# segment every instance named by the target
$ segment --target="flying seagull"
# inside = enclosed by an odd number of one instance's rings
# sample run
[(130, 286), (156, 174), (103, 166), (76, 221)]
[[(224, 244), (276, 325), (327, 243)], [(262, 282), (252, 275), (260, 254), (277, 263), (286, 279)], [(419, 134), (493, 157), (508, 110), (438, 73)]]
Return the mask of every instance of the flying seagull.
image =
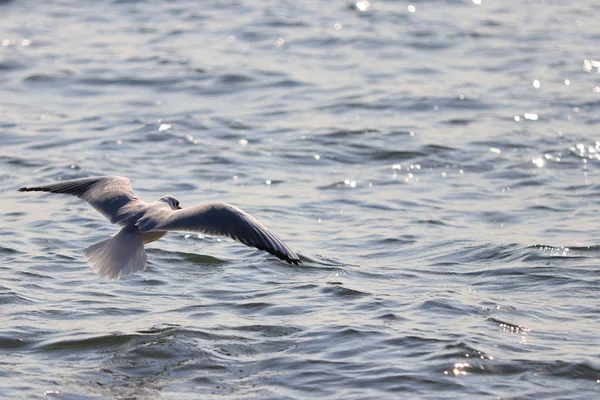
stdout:
[(19, 192), (40, 191), (74, 195), (88, 202), (112, 223), (122, 225), (122, 229), (109, 238), (84, 249), (84, 257), (93, 271), (104, 279), (115, 280), (136, 272), (145, 270), (147, 258), (144, 245), (162, 238), (169, 231), (199, 232), (211, 235), (226, 236), (245, 244), (268, 252), (289, 263), (297, 265), (301, 263), (299, 257), (282, 241), (248, 213), (234, 206), (221, 202), (214, 202), (192, 207), (182, 208), (178, 200), (172, 195), (166, 195), (151, 203), (146, 203), (136, 197), (127, 178), (115, 176), (102, 176), (68, 180), (43, 186), (19, 188)]

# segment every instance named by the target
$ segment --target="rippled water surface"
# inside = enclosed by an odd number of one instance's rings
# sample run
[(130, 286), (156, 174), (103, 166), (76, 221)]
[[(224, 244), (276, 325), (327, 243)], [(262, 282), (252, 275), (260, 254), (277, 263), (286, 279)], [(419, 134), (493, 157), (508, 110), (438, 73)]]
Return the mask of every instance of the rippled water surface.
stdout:
[[(597, 398), (600, 386), (600, 66), (600, 2), (451, 0), (404, 1), (65, 1), (41, 2), (8, 0), (0, 2), (0, 388), (1, 398), (130, 399), (239, 398)], [(17, 188), (94, 175), (129, 176), (138, 197), (151, 201), (166, 193), (176, 194), (184, 206), (220, 199), (249, 211), (297, 251), (304, 263), (296, 267), (230, 240), (175, 232), (148, 246), (148, 269), (119, 281), (101, 281), (83, 261), (81, 250), (118, 230), (82, 200), (59, 195), (16, 192)]]

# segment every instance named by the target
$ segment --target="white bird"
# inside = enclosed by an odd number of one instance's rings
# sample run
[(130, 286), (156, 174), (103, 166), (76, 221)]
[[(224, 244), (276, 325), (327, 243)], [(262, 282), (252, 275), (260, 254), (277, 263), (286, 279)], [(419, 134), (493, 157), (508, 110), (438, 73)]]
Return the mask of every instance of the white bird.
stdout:
[(188, 231), (220, 236), (227, 236), (242, 243), (268, 252), (289, 263), (298, 265), (302, 261), (286, 244), (250, 215), (237, 207), (221, 202), (215, 202), (187, 208), (181, 208), (179, 202), (173, 195), (167, 195), (151, 203), (147, 203), (135, 197), (128, 178), (114, 176), (102, 176), (69, 180), (44, 186), (19, 188), (19, 192), (32, 191), (40, 191), (74, 195), (88, 202), (112, 223), (122, 225), (122, 229), (109, 238), (84, 249), (84, 257), (93, 271), (104, 279), (115, 280), (136, 272), (145, 270), (147, 258), (144, 245), (162, 238), (169, 231)]

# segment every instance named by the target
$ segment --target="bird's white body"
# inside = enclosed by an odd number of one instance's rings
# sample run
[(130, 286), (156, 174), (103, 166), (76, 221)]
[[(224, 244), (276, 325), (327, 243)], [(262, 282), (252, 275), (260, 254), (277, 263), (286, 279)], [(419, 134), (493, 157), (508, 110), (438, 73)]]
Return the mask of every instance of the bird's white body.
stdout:
[(146, 244), (156, 241), (160, 239), (168, 233), (169, 232), (163, 231), (159, 231), (157, 232), (149, 232), (142, 234), (143, 238), (143, 243)]
[(297, 255), (284, 243), (259, 222), (244, 211), (228, 204), (218, 202), (182, 209), (174, 196), (167, 195), (151, 203), (142, 202), (134, 194), (127, 178), (111, 176), (104, 176), (70, 180), (43, 186), (18, 189), (21, 191), (42, 191), (75, 195), (87, 201), (111, 222), (124, 226), (121, 230), (109, 238), (93, 245), (84, 250), (84, 256), (94, 272), (107, 279), (119, 279), (134, 272), (145, 270), (147, 257), (143, 245), (158, 240), (170, 231), (192, 231), (221, 236), (228, 236), (245, 244), (268, 252), (292, 264), (297, 264), (301, 262)]

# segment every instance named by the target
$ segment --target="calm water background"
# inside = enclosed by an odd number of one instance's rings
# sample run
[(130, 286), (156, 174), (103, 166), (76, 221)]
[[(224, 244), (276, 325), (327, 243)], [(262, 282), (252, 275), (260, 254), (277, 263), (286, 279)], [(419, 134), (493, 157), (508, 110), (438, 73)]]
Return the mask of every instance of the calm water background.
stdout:
[[(455, 0), (350, 2), (346, 1), (22, 1), (0, 1), (0, 393), (2, 398), (263, 398), (597, 398), (600, 388), (600, 94), (600, 2)], [(82, 201), (67, 196), (15, 192), (18, 187), (102, 174), (127, 175), (141, 199), (152, 200), (166, 193), (176, 194), (184, 206), (219, 199), (248, 210), (301, 254), (305, 264), (295, 267), (232, 241), (195, 235), (171, 234), (148, 247), (148, 270), (117, 282), (100, 281), (83, 262), (81, 250), (118, 230)]]

